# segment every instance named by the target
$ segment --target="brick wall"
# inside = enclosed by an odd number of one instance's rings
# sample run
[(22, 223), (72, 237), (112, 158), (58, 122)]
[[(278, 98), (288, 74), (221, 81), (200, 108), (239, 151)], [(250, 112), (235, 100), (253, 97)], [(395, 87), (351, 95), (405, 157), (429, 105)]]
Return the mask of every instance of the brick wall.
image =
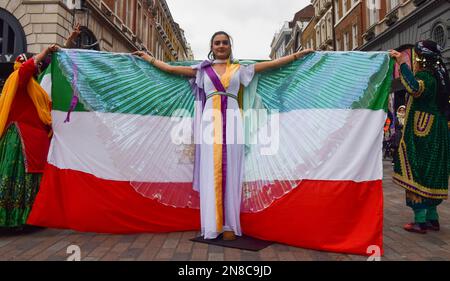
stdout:
[(349, 50), (352, 50), (354, 45), (353, 44), (354, 39), (353, 32), (353, 26), (357, 26), (357, 33), (356, 38), (358, 41), (356, 45), (359, 46), (363, 44), (363, 41), (361, 36), (363, 28), (362, 25), (363, 19), (361, 14), (362, 10), (361, 7), (361, 3), (360, 3), (353, 7), (351, 11), (346, 14), (344, 18), (341, 18), (337, 21), (335, 26), (336, 44), (340, 44), (337, 47), (338, 50), (344, 50), (344, 33), (349, 33)]

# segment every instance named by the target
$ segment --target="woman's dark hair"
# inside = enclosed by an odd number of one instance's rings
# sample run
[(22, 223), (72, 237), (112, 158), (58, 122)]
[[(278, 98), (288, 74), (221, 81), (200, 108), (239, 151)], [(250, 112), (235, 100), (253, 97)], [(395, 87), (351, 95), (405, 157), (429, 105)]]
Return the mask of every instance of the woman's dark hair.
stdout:
[[(230, 42), (230, 47), (232, 47), (232, 38), (229, 34), (224, 31), (216, 31), (211, 38), (210, 43), (210, 52), (208, 54), (208, 59), (213, 60), (215, 59), (215, 57), (212, 49), (213, 45), (214, 38), (218, 35), (223, 35), (227, 36)], [(232, 52), (231, 51), (230, 58), (232, 60), (233, 60), (232, 56)]]
[(418, 56), (419, 61), (424, 70), (430, 72), (435, 77), (437, 84), (437, 94), (436, 101), (438, 105), (440, 111), (448, 118), (450, 118), (450, 79), (448, 71), (445, 65), (441, 54), (442, 48), (435, 42), (431, 40), (423, 40), (418, 42), (417, 42), (414, 48), (415, 51)]

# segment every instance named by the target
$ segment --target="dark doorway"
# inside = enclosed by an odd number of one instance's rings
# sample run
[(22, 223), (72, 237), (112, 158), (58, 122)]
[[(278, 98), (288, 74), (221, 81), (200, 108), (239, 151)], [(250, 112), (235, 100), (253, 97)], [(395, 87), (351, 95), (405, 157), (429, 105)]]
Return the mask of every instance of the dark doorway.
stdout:
[(26, 52), (26, 39), (25, 34), (21, 25), (19, 21), (10, 13), (7, 10), (0, 8), (0, 76), (0, 89), (2, 89), (5, 81), (13, 70), (13, 64), (16, 57), (20, 54)]

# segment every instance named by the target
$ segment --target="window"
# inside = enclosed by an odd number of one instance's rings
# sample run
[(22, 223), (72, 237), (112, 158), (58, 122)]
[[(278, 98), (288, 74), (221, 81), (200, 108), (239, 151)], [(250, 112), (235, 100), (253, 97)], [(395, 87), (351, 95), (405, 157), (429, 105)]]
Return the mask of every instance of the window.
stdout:
[(340, 3), (339, 0), (334, 0), (335, 4), (334, 3), (335, 12), (335, 16), (337, 22), (340, 19), (339, 14), (340, 7), (339, 6)]
[(347, 0), (343, 0), (343, 15), (345, 15), (348, 10)]
[(378, 19), (378, 5), (376, 5), (376, 2), (380, 1), (378, 0), (368, 0), (369, 3), (368, 8), (368, 25), (369, 27), (377, 23)]
[(345, 34), (344, 32), (344, 51), (348, 51), (349, 49), (349, 35), (347, 31)]
[(320, 40), (320, 29), (318, 28), (316, 32), (316, 41), (317, 45), (320, 45), (321, 41)]
[[(22, 27), (19, 21), (11, 14), (7, 10), (0, 9), (0, 54), (15, 54), (24, 52), (26, 49), (25, 39), (25, 35)], [(13, 60), (16, 58), (14, 56)]]
[(445, 30), (442, 24), (438, 24), (434, 26), (432, 32), (432, 37), (433, 41), (434, 41), (443, 48), (445, 47), (446, 39), (445, 41), (446, 33), (445, 35)]
[(389, 6), (389, 10), (391, 10), (395, 8), (399, 5), (399, 0), (390, 0), (388, 1), (390, 8)]
[[(14, 49), (15, 40), (15, 36), (16, 37), (14, 32), (11, 26), (8, 26), (7, 29), (9, 31), (5, 32), (9, 35), (6, 37), (7, 36), (3, 36), (6, 38), (6, 43), (8, 44), (4, 44), (7, 46), (7, 50), (11, 52), (11, 54)], [(6, 31), (6, 28), (5, 29)]]
[(143, 18), (144, 19), (143, 22), (143, 41), (144, 45), (148, 48), (149, 45), (148, 40), (148, 22), (147, 17), (145, 14)]
[(1, 53), (5, 53), (3, 51), (3, 19), (0, 19), (0, 49)]
[(340, 46), (341, 42), (340, 44), (340, 39), (337, 39), (336, 42), (336, 51), (340, 51)]
[(321, 41), (320, 41), (321, 43), (325, 41), (326, 39), (326, 26), (324, 21), (321, 26)]
[(352, 26), (352, 49), (356, 49), (358, 46), (358, 27), (356, 24)]
[(149, 40), (148, 38), (149, 42), (148, 45), (149, 49), (152, 53), (154, 52), (153, 39), (153, 25), (151, 20), (149, 20), (149, 24), (148, 28), (149, 34)]
[(154, 54), (157, 60), (158, 58), (159, 60), (159, 48), (160, 50), (159, 46), (159, 42), (157, 39), (156, 44)]
[(122, 20), (123, 20), (123, 15), (124, 1), (122, 0), (115, 0), (114, 3), (114, 12), (116, 16)]
[(136, 31), (137, 37), (141, 39), (141, 41), (143, 37), (142, 34), (142, 10), (141, 5), (142, 4), (138, 3), (137, 8), (137, 16)]
[(331, 39), (332, 37), (332, 29), (331, 14), (329, 14), (327, 21), (327, 39)]
[(125, 22), (127, 26), (131, 29), (132, 27), (132, 21), (133, 1), (131, 0), (126, 0), (126, 17)]

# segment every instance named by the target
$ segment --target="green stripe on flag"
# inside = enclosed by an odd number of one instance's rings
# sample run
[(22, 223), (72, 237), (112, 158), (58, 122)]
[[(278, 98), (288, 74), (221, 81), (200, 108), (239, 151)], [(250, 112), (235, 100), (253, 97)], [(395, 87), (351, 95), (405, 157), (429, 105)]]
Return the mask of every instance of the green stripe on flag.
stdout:
[(266, 108), (276, 109), (282, 112), (293, 110), (314, 108), (319, 109), (331, 108), (340, 109), (358, 109), (387, 110), (387, 101), (391, 85), (393, 66), (387, 54), (379, 52), (374, 53), (360, 52), (316, 52), (302, 59), (298, 60), (279, 69), (272, 70), (261, 74), (258, 83), (257, 93), (263, 98), (263, 102)]
[[(57, 61), (57, 57), (53, 53), (52, 60), (51, 68), (52, 78), (52, 109), (67, 112), (70, 107), (72, 96), (73, 90), (72, 92), (72, 87), (67, 78), (62, 72), (58, 65)], [(74, 111), (86, 111), (86, 110), (82, 103), (78, 103)]]
[[(93, 110), (103, 112), (166, 116), (171, 116), (177, 109), (186, 109), (192, 117), (194, 99), (187, 78), (166, 73), (154, 67), (147, 62), (127, 54), (70, 50), (65, 50), (54, 55), (52, 66), (53, 84), (52, 88), (54, 109), (65, 111), (69, 109), (72, 93), (72, 83), (76, 84), (82, 100)], [(316, 52), (281, 68), (258, 74), (257, 94), (261, 97), (265, 108), (282, 112), (303, 109), (358, 109), (387, 110), (387, 102), (392, 79), (393, 65), (387, 52)], [(199, 62), (180, 62), (176, 65), (191, 65)], [(80, 103), (75, 111), (86, 110)]]

